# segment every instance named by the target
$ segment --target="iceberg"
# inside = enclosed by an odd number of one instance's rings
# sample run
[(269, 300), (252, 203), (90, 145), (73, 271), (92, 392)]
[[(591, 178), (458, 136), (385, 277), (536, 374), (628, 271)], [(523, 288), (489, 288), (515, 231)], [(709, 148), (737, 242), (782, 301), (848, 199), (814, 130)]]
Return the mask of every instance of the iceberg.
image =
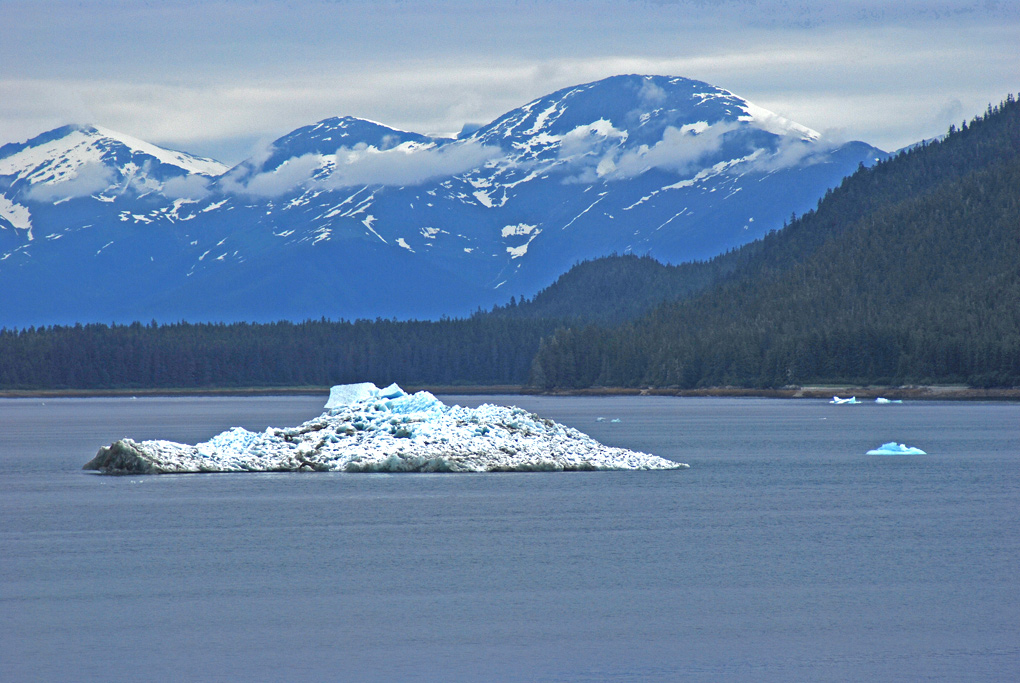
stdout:
[(135, 441), (127, 437), (102, 448), (82, 469), (108, 474), (157, 474), (178, 473), (323, 471), (344, 472), (465, 472), (683, 469), (689, 466), (657, 456), (604, 445), (581, 432), (519, 408), (484, 404), (474, 409), (443, 403), (427, 391), (408, 394), (395, 384), (381, 389), (370, 383), (334, 386), (321, 415), (298, 426), (284, 429), (269, 427), (263, 433), (235, 427), (194, 446), (162, 440)]
[(876, 404), (901, 404), (904, 402), (901, 400), (892, 400), (882, 397), (878, 397), (874, 400)]
[(834, 396), (829, 403), (842, 405), (843, 404), (858, 404), (859, 402), (855, 396), (848, 398), (841, 398), (838, 396)]
[(906, 446), (905, 444), (893, 442), (888, 442), (875, 449), (867, 451), (866, 455), (926, 455), (927, 453), (919, 448)]

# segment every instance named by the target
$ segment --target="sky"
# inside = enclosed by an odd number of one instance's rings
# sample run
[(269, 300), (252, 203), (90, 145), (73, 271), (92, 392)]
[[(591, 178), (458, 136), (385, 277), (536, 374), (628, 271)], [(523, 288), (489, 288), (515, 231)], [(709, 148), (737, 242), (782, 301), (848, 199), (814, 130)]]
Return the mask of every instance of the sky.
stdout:
[(1020, 0), (459, 0), (0, 0), (0, 144), (21, 141), (68, 123), (101, 125), (151, 142), (235, 164), (293, 129), (333, 116), (357, 116), (418, 133), (454, 135), (466, 124), (484, 123), (557, 89), (622, 73), (672, 75), (704, 80), (837, 140), (862, 140), (888, 151), (941, 134), (1020, 88)]

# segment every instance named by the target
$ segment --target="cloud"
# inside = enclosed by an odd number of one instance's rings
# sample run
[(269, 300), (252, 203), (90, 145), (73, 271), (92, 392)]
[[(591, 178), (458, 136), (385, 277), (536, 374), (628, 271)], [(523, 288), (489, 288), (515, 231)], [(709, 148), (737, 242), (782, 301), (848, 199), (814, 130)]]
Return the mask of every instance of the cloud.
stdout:
[(666, 93), (662, 88), (650, 80), (645, 80), (637, 95), (641, 102), (646, 105), (653, 105), (663, 102), (666, 98)]
[[(244, 179), (244, 172), (252, 167), (246, 164), (224, 178), (221, 187), (228, 192), (265, 197), (277, 196), (310, 184), (314, 175), (327, 163), (328, 157), (318, 154), (312, 153), (296, 157), (292, 157), (273, 170), (252, 175)], [(257, 168), (262, 163), (256, 163), (252, 165)]]
[(950, 121), (934, 116), (951, 97), (963, 103), (959, 118), (981, 112), (1016, 88), (1016, 46), (1020, 30), (1020, 3), (1003, 0), (849, 0), (843, 3), (680, 0), (590, 1), (582, 13), (576, 0), (494, 0), (481, 13), (465, 0), (313, 0), (197, 3), (188, 0), (142, 3), (125, 0), (3, 2), (6, 35), (0, 46), (0, 143), (24, 139), (68, 122), (95, 122), (154, 142), (235, 163), (244, 158), (253, 140), (272, 139), (327, 116), (349, 114), (424, 133), (456, 134), (465, 121), (486, 121), (556, 89), (620, 73), (680, 75), (708, 81), (815, 129), (846, 128), (848, 136), (891, 149), (943, 132)]
[(210, 193), (209, 184), (209, 179), (196, 175), (190, 175), (186, 176), (180, 176), (169, 179), (164, 182), (162, 188), (162, 194), (171, 199), (189, 199), (196, 200), (204, 198)]
[(616, 180), (631, 178), (653, 169), (667, 170), (676, 173), (684, 173), (700, 165), (703, 160), (721, 149), (726, 134), (738, 128), (740, 124), (721, 123), (710, 126), (689, 125), (678, 128), (672, 126), (665, 128), (662, 139), (653, 145), (642, 145), (637, 148), (624, 151), (611, 150), (577, 176), (568, 180), (572, 182), (591, 182), (597, 179)]
[(25, 194), (26, 198), (38, 201), (55, 201), (61, 199), (74, 198), (88, 196), (106, 189), (115, 183), (115, 175), (113, 170), (98, 162), (89, 162), (78, 167), (74, 176), (56, 183), (45, 183), (33, 185)]
[(608, 144), (616, 145), (627, 139), (627, 132), (614, 127), (610, 121), (603, 118), (589, 124), (578, 126), (561, 137), (558, 155), (562, 160), (602, 152)]
[(795, 166), (808, 166), (825, 161), (830, 153), (836, 145), (834, 141), (824, 140), (809, 142), (795, 136), (784, 136), (779, 138), (776, 150), (770, 153), (763, 154), (751, 160), (744, 168), (751, 170), (765, 173)]
[(252, 168), (258, 168), (271, 153), (270, 148), (253, 163), (246, 163), (224, 177), (221, 183), (222, 189), (231, 193), (270, 197), (305, 188), (320, 188), (328, 190), (369, 185), (398, 186), (414, 186), (435, 178), (452, 176), (474, 169), (504, 154), (498, 147), (485, 146), (473, 141), (447, 143), (441, 146), (406, 143), (382, 150), (364, 143), (338, 149), (335, 155), (309, 154), (289, 159), (273, 170), (246, 176)]
[(423, 146), (407, 144), (383, 151), (371, 146), (358, 145), (353, 148), (341, 148), (336, 155), (336, 165), (333, 172), (322, 184), (328, 188), (370, 185), (414, 186), (431, 179), (456, 175), (481, 166), (503, 154), (499, 148), (484, 145), (471, 141), (450, 143), (440, 146)]
[[(606, 122), (609, 130), (602, 130), (602, 135), (594, 135), (596, 125), (579, 127), (564, 137), (560, 157), (571, 162), (572, 174), (563, 182), (572, 183), (587, 183), (628, 179), (656, 169), (683, 175), (702, 168), (708, 159), (722, 150), (728, 134), (743, 127), (738, 123), (719, 123), (711, 126), (703, 122), (679, 127), (665, 127), (661, 140), (653, 145), (644, 144), (636, 148), (623, 150), (617, 145), (610, 147), (604, 143), (610, 138), (605, 133), (616, 134), (614, 141), (619, 142), (626, 139), (626, 132), (618, 131)], [(775, 149), (770, 152), (763, 150), (740, 165), (740, 169), (767, 172), (798, 165), (806, 165), (822, 162), (837, 143), (833, 140), (821, 139), (804, 140), (797, 130), (786, 130), (784, 135), (777, 134)]]

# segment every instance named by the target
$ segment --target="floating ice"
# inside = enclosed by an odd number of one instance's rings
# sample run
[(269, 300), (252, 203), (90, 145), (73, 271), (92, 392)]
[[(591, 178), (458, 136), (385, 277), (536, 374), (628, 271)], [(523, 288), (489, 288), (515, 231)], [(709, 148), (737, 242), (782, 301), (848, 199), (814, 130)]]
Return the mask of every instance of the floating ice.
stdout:
[(372, 383), (357, 383), (351, 384), (333, 386), (330, 391), (330, 395), (324, 409), (328, 411), (344, 406), (350, 405), (370, 398), (379, 396), (381, 390)]
[(888, 442), (875, 449), (867, 451), (867, 455), (926, 455), (926, 452), (918, 448), (906, 446), (905, 444), (893, 442)]
[(858, 404), (859, 402), (855, 396), (848, 398), (844, 399), (834, 395), (830, 403), (835, 404)]
[(296, 427), (253, 432), (237, 426), (195, 446), (159, 440), (137, 442), (126, 438), (102, 448), (84, 468), (110, 474), (143, 474), (217, 472), (314, 471), (377, 472), (461, 472), (680, 469), (688, 466), (653, 455), (606, 446), (578, 431), (518, 408), (485, 404), (475, 409), (445, 405), (427, 391), (408, 394), (395, 384), (381, 390), (370, 382), (333, 387), (323, 414)]
[(901, 404), (904, 402), (901, 400), (892, 400), (882, 397), (878, 397), (875, 399), (875, 403), (880, 404)]

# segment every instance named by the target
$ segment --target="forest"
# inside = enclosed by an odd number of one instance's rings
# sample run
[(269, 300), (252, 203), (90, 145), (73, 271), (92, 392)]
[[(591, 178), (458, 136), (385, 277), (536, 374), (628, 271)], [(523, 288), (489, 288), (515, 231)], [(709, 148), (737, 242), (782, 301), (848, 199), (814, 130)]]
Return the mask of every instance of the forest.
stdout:
[(644, 386), (688, 388), (714, 386), (773, 387), (821, 383), (886, 384), (963, 383), (980, 387), (1020, 385), (1020, 107), (1013, 97), (938, 141), (904, 153), (870, 169), (861, 169), (820, 201), (817, 209), (746, 249), (750, 256), (733, 274), (693, 297), (662, 305), (636, 320), (609, 329), (592, 325), (570, 325), (543, 339), (530, 379), (537, 387)]
[(408, 385), (529, 385), (538, 390), (620, 387), (689, 388), (719, 386), (766, 388), (819, 383), (904, 385), (960, 382), (978, 387), (1020, 386), (1020, 117), (1020, 105), (1012, 96), (938, 140), (907, 150), (870, 168), (861, 168), (818, 202), (818, 207), (758, 241), (705, 262), (666, 265), (645, 256), (615, 255), (578, 264), (536, 296), (464, 318), (429, 321), (377, 320), (218, 324), (197, 323), (109, 325), (96, 323), (0, 331), (0, 389), (72, 389), (320, 386), (367, 380)]

